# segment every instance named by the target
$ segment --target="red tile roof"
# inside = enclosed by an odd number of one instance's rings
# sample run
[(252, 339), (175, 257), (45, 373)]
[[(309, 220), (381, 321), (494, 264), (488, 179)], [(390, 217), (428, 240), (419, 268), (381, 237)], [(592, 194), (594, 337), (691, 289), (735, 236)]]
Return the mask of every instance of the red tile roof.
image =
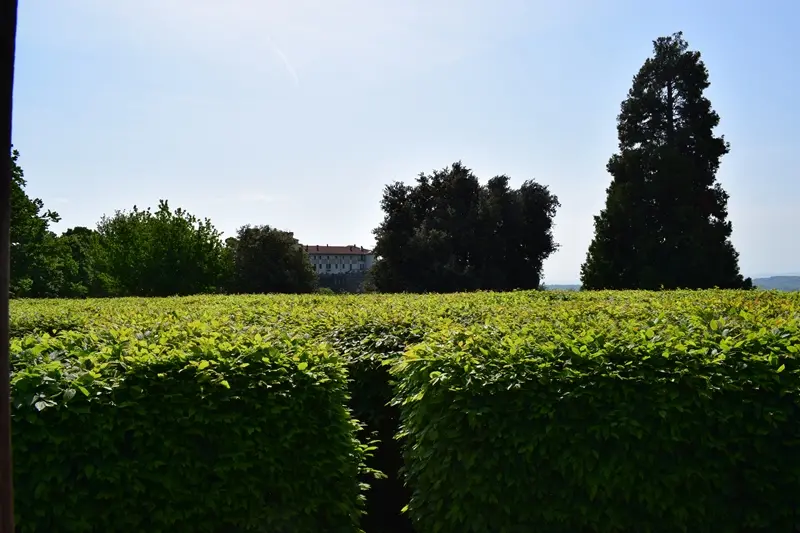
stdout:
[(338, 246), (318, 245), (305, 245), (305, 249), (307, 253), (312, 254), (344, 255), (355, 255), (370, 254), (371, 250), (355, 245)]

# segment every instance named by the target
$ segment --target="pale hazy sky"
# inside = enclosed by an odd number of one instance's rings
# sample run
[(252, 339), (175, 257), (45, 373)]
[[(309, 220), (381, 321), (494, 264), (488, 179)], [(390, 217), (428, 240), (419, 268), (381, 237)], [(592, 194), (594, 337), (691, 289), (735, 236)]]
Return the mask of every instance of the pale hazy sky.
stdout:
[(461, 160), (483, 180), (507, 173), (515, 186), (531, 178), (549, 186), (561, 201), (554, 233), (562, 248), (544, 264), (547, 283), (576, 281), (610, 177), (604, 165), (616, 148), (615, 118), (634, 74), (651, 52), (653, 38), (682, 30), (691, 47), (702, 52), (713, 82), (708, 94), (722, 118), (720, 130), (733, 145), (718, 177), (731, 196), (729, 206), (743, 274), (800, 272), (798, 148), (800, 113), (797, 103), (800, 5), (796, 0), (646, 2), (630, 0), (20, 0), (14, 124), (14, 138), (29, 185), (27, 190), (63, 216), (59, 229), (77, 225), (94, 226), (102, 215), (134, 206), (156, 206), (160, 197), (211, 221), (228, 236), (243, 224), (266, 224), (293, 231), (302, 243), (373, 245), (372, 230), (382, 218), (379, 203), (383, 185), (395, 180), (412, 182), (417, 174)]

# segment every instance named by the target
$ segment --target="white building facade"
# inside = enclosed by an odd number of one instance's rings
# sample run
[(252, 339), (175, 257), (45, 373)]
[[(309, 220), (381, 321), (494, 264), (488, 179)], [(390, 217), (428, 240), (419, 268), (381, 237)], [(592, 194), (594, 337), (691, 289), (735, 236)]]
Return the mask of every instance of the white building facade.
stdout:
[(314, 269), (317, 274), (333, 274), (366, 273), (371, 267), (374, 261), (374, 256), (372, 251), (356, 245), (337, 246), (305, 245), (304, 248)]

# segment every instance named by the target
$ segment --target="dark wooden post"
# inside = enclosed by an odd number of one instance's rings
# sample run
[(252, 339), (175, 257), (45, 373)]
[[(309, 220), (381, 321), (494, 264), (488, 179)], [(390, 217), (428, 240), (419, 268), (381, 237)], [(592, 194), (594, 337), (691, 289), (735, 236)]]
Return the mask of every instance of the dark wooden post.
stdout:
[(12, 111), (15, 47), (17, 19), (17, 0), (0, 0), (0, 150), (2, 151), (0, 165), (0, 533), (14, 533), (13, 487), (12, 474), (10, 386), (10, 369), (9, 358), (10, 344), (9, 319), (10, 257), (10, 212), (11, 176), (10, 157), (12, 138)]

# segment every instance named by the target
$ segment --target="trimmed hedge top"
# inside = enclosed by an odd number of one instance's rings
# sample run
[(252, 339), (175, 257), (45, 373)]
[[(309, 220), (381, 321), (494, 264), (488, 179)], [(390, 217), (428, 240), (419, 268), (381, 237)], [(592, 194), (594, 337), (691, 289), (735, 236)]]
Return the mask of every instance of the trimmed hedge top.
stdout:
[(605, 294), (606, 300), (575, 298), (551, 307), (546, 320), (529, 320), (539, 312), (521, 309), (481, 324), (455, 325), (432, 333), (393, 368), (400, 384), (395, 403), (401, 406), (409, 482), (414, 490), (409, 508), (418, 531), (463, 532), (576, 532), (691, 532), (794, 531), (800, 524), (800, 366), (796, 357), (800, 347), (800, 299), (772, 294), (744, 295), (736, 293), (708, 292), (653, 295), (645, 293)]
[(292, 532), (357, 532), (363, 497), (357, 480), (366, 448), (355, 439), (358, 427), (347, 411), (348, 396), (345, 367), (329, 345), (273, 330), (262, 333), (233, 317), (178, 307), (156, 311), (123, 306), (117, 313), (97, 316), (82, 322), (83, 327), (54, 334), (33, 333), (13, 338), (13, 419), (17, 513), (20, 532), (69, 532), (192, 531), (213, 533), (247, 531)]
[[(722, 291), (682, 292), (531, 292), (412, 296), (243, 296), (67, 301), (13, 301), (12, 306), (15, 481), (20, 532), (190, 531), (357, 532), (369, 435), (376, 432), (385, 443), (398, 432), (405, 452), (405, 470), (411, 494), (408, 510), (418, 532), (722, 532), (789, 531), (800, 526), (799, 394), (800, 294)], [(388, 449), (381, 464), (395, 464)], [(369, 426), (363, 432), (353, 415)]]

